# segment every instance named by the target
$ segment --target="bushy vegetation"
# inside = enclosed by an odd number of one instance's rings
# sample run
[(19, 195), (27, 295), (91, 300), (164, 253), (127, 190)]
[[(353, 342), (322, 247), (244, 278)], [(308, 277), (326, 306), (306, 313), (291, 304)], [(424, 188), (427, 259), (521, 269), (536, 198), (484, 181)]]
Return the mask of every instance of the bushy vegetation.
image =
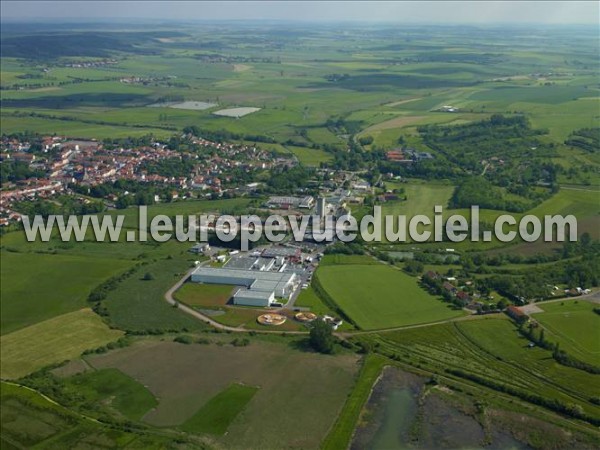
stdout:
[(565, 142), (566, 145), (568, 145), (579, 148), (587, 152), (593, 153), (600, 151), (600, 128), (583, 128), (573, 132)]
[(478, 205), (483, 208), (523, 212), (551, 195), (552, 190), (540, 191), (531, 188), (540, 183), (554, 186), (560, 167), (551, 162), (550, 157), (556, 154), (555, 145), (545, 143), (538, 138), (546, 131), (532, 129), (527, 120), (522, 116), (509, 117), (497, 114), (488, 120), (457, 126), (430, 126), (420, 127), (419, 131), (425, 143), (437, 152), (450, 163), (459, 167), (463, 173), (461, 178), (466, 178), (458, 186), (452, 199), (452, 207), (468, 207)]
[(4, 182), (9, 181), (14, 182), (34, 177), (42, 177), (46, 174), (43, 171), (30, 169), (30, 167), (28, 163), (16, 160), (9, 161), (5, 161), (0, 164), (0, 179)]
[(321, 353), (332, 354), (334, 350), (335, 339), (332, 334), (332, 329), (330, 325), (321, 320), (316, 320), (311, 325), (309, 337), (309, 343), (313, 349)]

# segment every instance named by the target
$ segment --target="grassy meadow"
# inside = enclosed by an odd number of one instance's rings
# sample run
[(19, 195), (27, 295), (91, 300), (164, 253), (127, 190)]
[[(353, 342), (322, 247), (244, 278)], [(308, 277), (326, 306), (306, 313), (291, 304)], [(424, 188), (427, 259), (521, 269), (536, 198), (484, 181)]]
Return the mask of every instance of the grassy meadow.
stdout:
[[(279, 446), (283, 435), (291, 448), (317, 448), (332, 425), (354, 383), (354, 378), (358, 370), (358, 356), (349, 353), (335, 356), (317, 354), (299, 349), (290, 339), (274, 338), (250, 338), (250, 344), (242, 348), (227, 344), (233, 337), (222, 334), (204, 334), (213, 343), (188, 345), (156, 340), (142, 340), (128, 347), (100, 355), (86, 356), (88, 363), (98, 370), (110, 368), (117, 369), (144, 385), (158, 400), (158, 405), (142, 418), (146, 423), (162, 427), (180, 427), (192, 433), (213, 433), (217, 443), (226, 447), (271, 448)], [(273, 432), (274, 419), (277, 425), (277, 433)], [(214, 403), (220, 403), (217, 408), (210, 407)]]
[(545, 328), (546, 338), (552, 342), (559, 343), (562, 349), (577, 358), (597, 365), (600, 364), (600, 316), (594, 312), (594, 308), (598, 308), (598, 304), (586, 301), (571, 300), (563, 302), (541, 303), (539, 305), (543, 312), (533, 314), (533, 318)]
[(379, 344), (379, 352), (395, 356), (399, 361), (411, 365), (418, 364), (422, 369), (452, 378), (451, 370), (456, 370), (498, 383), (512, 386), (516, 390), (531, 393), (568, 404), (579, 404), (585, 412), (595, 417), (600, 417), (600, 408), (590, 400), (600, 394), (594, 375), (577, 369), (563, 366), (554, 361), (549, 351), (536, 347), (532, 348), (528, 347), (528, 340), (519, 334), (513, 322), (503, 315), (496, 315), (476, 319), (404, 330), (381, 334), (377, 337), (360, 338)]
[(189, 419), (183, 424), (181, 428), (186, 431), (194, 433), (205, 433), (224, 436), (229, 426), (251, 400), (258, 390), (257, 388), (240, 384), (232, 384), (212, 398)]
[(1, 331), (3, 335), (26, 327), (47, 319), (80, 309), (88, 304), (87, 297), (93, 288), (112, 275), (130, 267), (131, 263), (119, 260), (67, 255), (53, 255), (29, 253), (15, 253), (3, 251), (1, 269), (2, 299)]
[(96, 371), (89, 371), (72, 377), (67, 380), (67, 388), (72, 389), (85, 398), (87, 402), (99, 402), (108, 403), (110, 407), (130, 420), (139, 421), (146, 413), (157, 405), (157, 401), (151, 393), (143, 386), (117, 369), (103, 369)]
[(227, 304), (235, 288), (231, 285), (207, 284), (192, 283), (191, 282), (183, 285), (177, 292), (175, 296), (177, 300), (181, 301), (186, 304), (192, 306), (208, 306), (223, 305)]
[[(48, 446), (64, 448), (74, 448), (125, 447), (158, 450), (172, 443), (174, 436), (147, 433), (142, 430), (133, 431), (119, 430), (96, 421), (88, 419), (60, 405), (30, 389), (6, 382), (0, 382), (0, 404), (3, 412), (0, 439), (1, 447), (7, 449), (41, 447)], [(203, 446), (203, 444), (196, 442), (195, 446)], [(193, 444), (186, 441), (187, 445)]]
[(464, 313), (453, 309), (447, 304), (429, 294), (418, 285), (416, 278), (384, 265), (338, 265), (334, 266), (324, 266), (319, 269), (316, 275), (321, 286), (331, 297), (345, 314), (349, 316), (358, 327), (365, 330), (382, 329), (434, 322), (460, 317)]
[[(395, 365), (427, 377), (429, 393), (478, 399), (473, 415), (529, 438), (531, 448), (575, 448), (564, 443), (574, 430), (591, 435), (589, 448), (596, 448), (599, 436), (589, 423), (539, 404), (539, 397), (598, 421), (600, 417), (598, 375), (556, 363), (550, 352), (530, 344), (504, 314), (472, 318), (421, 288), (417, 278), (366, 255), (326, 255), (316, 273), (311, 287), (302, 291), (296, 303), (317, 313), (348, 316), (362, 334), (346, 323), (341, 330), (348, 346), (334, 355), (317, 354), (307, 349), (304, 338), (284, 336), (285, 332), (307, 329), (290, 317), (274, 336), (244, 334), (250, 345), (236, 347), (232, 333), (208, 332), (208, 326), (165, 303), (164, 294), (201, 258), (188, 252), (191, 243), (94, 242), (62, 243), (55, 233), (49, 243), (26, 241), (21, 231), (2, 234), (0, 254), (2, 379), (15, 379), (69, 359), (82, 370), (62, 375), (73, 408), (63, 408), (52, 375), (45, 374), (39, 392), (4, 382), (0, 386), (2, 448), (246, 448), (335, 449), (348, 447), (365, 406), (384, 365)], [(588, 232), (598, 239), (599, 153), (564, 143), (575, 130), (599, 126), (598, 43), (596, 27), (486, 28), (362, 25), (349, 30), (332, 25), (301, 26), (213, 24), (169, 26), (89, 26), (95, 36), (57, 24), (35, 24), (35, 33), (7, 24), (2, 37), (0, 133), (34, 133), (101, 140), (151, 134), (164, 142), (192, 124), (202, 131), (227, 131), (236, 135), (230, 141), (255, 145), (280, 154), (292, 154), (305, 167), (337, 164), (354, 171), (354, 151), (366, 159), (403, 145), (432, 153), (438, 161), (449, 161), (442, 151), (426, 147), (419, 127), (426, 125), (458, 125), (485, 120), (496, 114), (525, 116), (533, 128), (546, 130), (538, 140), (552, 146), (546, 162), (556, 164), (558, 192), (523, 214), (575, 214), (579, 233)], [(598, 316), (592, 303), (571, 301), (538, 304), (543, 311), (533, 316), (562, 349), (585, 362), (599, 364)], [(405, 189), (399, 200), (383, 203), (383, 214), (401, 215), (432, 214), (434, 205), (443, 205), (446, 216), (468, 212), (446, 208), (462, 176), (483, 176), (477, 160), (470, 168), (458, 167), (455, 178), (418, 181), (412, 171), (400, 182), (384, 181), (385, 189)], [(175, 295), (182, 303), (213, 312), (215, 321), (257, 331), (256, 317), (265, 310), (225, 306), (233, 287), (186, 283)], [(162, 203), (149, 207), (149, 214), (239, 213), (260, 203), (261, 199), (238, 198)], [(554, 255), (560, 244), (478, 242), (451, 243), (457, 254), (475, 251)], [(395, 244), (384, 242), (373, 249), (392, 252), (447, 248), (449, 243)], [(130, 346), (81, 357), (82, 352), (117, 340), (126, 333), (133, 335)], [(138, 230), (138, 208), (108, 211), (111, 216), (123, 213), (127, 230)], [(239, 118), (214, 116), (215, 110), (247, 107), (261, 110)], [(91, 292), (130, 269), (134, 270), (105, 290), (98, 304), (86, 301)], [(205, 110), (176, 109), (157, 103), (210, 102), (216, 105)], [(503, 266), (506, 276), (525, 273), (533, 265), (515, 264)], [(459, 262), (425, 265), (426, 270), (462, 270)], [(554, 439), (543, 421), (563, 427), (562, 439)], [(481, 210), (482, 221), (491, 222), (505, 210)], [(82, 60), (100, 62), (96, 67), (71, 67)], [(172, 341), (177, 336), (190, 336), (190, 344)], [(517, 418), (508, 425), (500, 408)], [(549, 189), (531, 184), (527, 188), (541, 193)], [(87, 417), (114, 420), (110, 426)], [(439, 110), (446, 105), (454, 106), (454, 113)], [(519, 196), (505, 190), (508, 200)], [(359, 169), (371, 170), (371, 161)]]
[(2, 364), (0, 372), (3, 379), (16, 379), (49, 365), (59, 363), (65, 360), (79, 357), (84, 350), (93, 349), (114, 341), (124, 335), (122, 331), (111, 329), (91, 309), (82, 309), (77, 311), (57, 316), (0, 337)]

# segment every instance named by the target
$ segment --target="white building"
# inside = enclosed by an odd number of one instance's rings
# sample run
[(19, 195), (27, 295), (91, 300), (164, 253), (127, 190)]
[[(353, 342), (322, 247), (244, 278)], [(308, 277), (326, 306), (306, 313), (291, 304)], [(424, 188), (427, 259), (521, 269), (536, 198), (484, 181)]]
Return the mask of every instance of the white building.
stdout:
[(292, 272), (276, 272), (256, 270), (202, 267), (199, 267), (191, 273), (191, 281), (212, 284), (228, 284), (242, 286), (246, 288), (238, 290), (234, 296), (234, 304), (252, 306), (269, 306), (275, 299), (275, 297), (285, 298), (289, 298), (294, 291), (296, 278), (296, 274)]
[(263, 307), (267, 307), (275, 301), (274, 292), (272, 291), (257, 291), (241, 288), (233, 296), (233, 303), (236, 305), (250, 306)]

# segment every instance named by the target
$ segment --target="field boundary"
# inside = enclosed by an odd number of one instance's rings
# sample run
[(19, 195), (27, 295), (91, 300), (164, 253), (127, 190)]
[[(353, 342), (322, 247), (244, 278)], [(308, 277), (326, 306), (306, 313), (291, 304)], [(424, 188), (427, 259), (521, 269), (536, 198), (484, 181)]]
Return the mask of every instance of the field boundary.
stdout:
[(379, 355), (369, 354), (366, 357), (355, 384), (335, 423), (323, 442), (321, 446), (321, 450), (334, 450), (347, 449), (352, 438), (363, 407), (370, 397), (372, 390), (380, 375), (384, 367), (389, 363), (387, 358)]

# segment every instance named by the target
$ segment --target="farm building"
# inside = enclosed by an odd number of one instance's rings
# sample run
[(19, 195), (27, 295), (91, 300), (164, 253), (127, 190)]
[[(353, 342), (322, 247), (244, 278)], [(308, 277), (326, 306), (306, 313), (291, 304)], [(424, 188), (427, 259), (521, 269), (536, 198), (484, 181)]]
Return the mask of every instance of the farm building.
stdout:
[(510, 317), (517, 322), (524, 322), (528, 320), (528, 315), (524, 313), (521, 309), (515, 306), (511, 305), (506, 310), (506, 314)]

